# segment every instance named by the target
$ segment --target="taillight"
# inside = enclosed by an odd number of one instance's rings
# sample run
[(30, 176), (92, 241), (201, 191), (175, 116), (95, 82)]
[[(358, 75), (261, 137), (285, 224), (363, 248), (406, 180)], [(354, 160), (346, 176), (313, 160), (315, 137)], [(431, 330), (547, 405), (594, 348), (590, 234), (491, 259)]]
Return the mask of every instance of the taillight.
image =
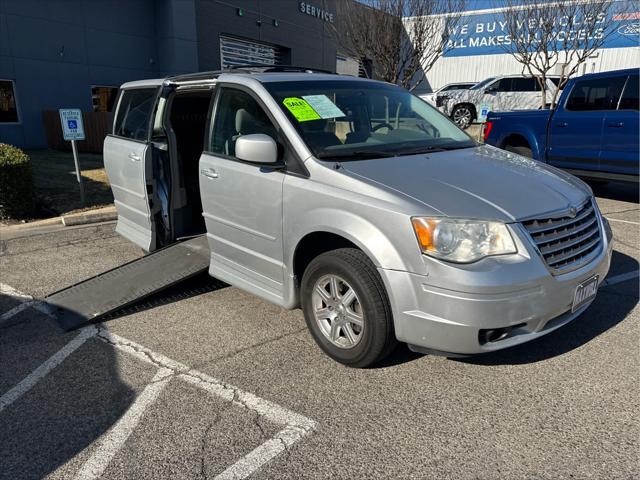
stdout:
[(484, 133), (483, 138), (485, 143), (492, 129), (493, 123), (494, 122), (488, 121), (484, 123)]

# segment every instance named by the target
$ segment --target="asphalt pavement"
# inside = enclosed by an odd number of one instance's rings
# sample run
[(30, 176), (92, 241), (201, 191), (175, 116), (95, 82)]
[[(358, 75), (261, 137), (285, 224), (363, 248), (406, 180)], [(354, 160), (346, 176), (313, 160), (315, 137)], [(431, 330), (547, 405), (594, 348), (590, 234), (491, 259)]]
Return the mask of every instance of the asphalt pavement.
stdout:
[(613, 184), (596, 192), (601, 210), (610, 219), (615, 238), (615, 251), (608, 284), (601, 288), (592, 307), (574, 322), (534, 342), (493, 354), (457, 360), (411, 353), (404, 345), (378, 367), (357, 371), (333, 362), (320, 351), (308, 333), (300, 311), (286, 311), (235, 288), (201, 277), (118, 313), (105, 322), (65, 334), (38, 301), (47, 294), (141, 256), (140, 250), (114, 233), (114, 223), (74, 227), (55, 226), (16, 233), (2, 232), (0, 253), (0, 479), (49, 478), (155, 479), (159, 478), (354, 479), (480, 479), (639, 478), (640, 398), (638, 276), (640, 211), (637, 188)]

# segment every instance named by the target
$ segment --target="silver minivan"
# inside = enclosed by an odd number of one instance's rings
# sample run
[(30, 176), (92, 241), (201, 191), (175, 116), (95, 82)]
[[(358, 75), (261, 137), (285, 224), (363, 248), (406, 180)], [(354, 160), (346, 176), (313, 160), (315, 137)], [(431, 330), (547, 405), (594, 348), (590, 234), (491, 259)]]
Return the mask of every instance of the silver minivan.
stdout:
[(212, 276), (288, 309), (302, 308), (308, 328), (318, 345), (332, 358), (347, 365), (363, 367), (383, 359), (400, 340), (414, 351), (453, 355), (490, 352), (537, 338), (572, 321), (588, 308), (609, 268), (612, 245), (611, 231), (586, 183), (548, 165), (488, 146), (479, 145), (430, 105), (397, 86), (370, 80), (307, 72), (236, 69), (230, 72), (201, 74), (126, 83), (121, 89), (112, 133), (104, 142), (104, 158), (118, 213), (117, 232), (149, 252), (189, 236), (207, 235)]

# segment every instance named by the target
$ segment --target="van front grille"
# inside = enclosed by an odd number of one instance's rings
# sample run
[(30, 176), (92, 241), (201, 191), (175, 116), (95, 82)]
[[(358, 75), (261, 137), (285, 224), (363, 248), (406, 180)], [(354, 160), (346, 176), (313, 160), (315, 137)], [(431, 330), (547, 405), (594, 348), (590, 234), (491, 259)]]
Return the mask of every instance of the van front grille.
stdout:
[(554, 218), (527, 220), (523, 223), (549, 268), (555, 273), (561, 273), (578, 268), (600, 252), (601, 246), (601, 237), (598, 218), (593, 203), (589, 201), (577, 211), (575, 215), (570, 215)]

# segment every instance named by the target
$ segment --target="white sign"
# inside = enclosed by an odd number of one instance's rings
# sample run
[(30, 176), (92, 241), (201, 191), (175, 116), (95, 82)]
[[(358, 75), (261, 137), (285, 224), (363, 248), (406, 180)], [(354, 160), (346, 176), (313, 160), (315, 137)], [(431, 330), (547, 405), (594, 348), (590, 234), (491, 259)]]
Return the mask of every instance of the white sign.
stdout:
[(320, 7), (304, 2), (299, 2), (299, 11), (304, 14), (323, 20), (325, 22), (334, 23), (334, 14)]
[(78, 109), (59, 109), (59, 113), (62, 127), (64, 140), (71, 141), (84, 140), (85, 136), (82, 119), (82, 112)]
[(346, 115), (325, 95), (308, 95), (302, 97), (318, 114), (322, 119), (336, 118), (339, 117), (343, 117)]
[(484, 123), (488, 114), (491, 110), (491, 106), (489, 105), (484, 104), (480, 106), (480, 112), (478, 118), (479, 123)]

